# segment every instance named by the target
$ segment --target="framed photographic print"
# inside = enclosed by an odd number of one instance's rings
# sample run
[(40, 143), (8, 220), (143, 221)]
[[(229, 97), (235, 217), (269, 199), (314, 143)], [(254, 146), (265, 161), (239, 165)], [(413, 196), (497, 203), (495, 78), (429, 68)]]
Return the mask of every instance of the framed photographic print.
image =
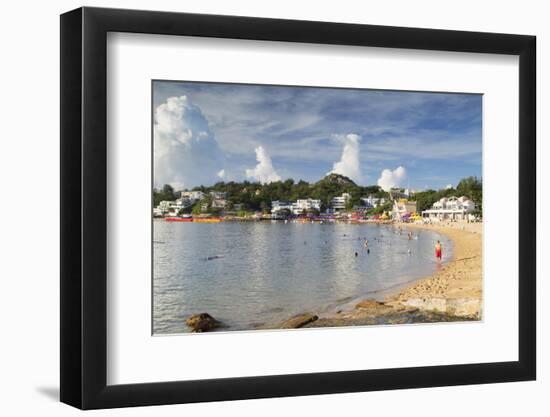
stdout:
[(531, 36), (144, 11), (82, 8), (61, 15), (61, 401), (85, 409), (531, 380), (536, 376), (535, 55), (535, 38)]

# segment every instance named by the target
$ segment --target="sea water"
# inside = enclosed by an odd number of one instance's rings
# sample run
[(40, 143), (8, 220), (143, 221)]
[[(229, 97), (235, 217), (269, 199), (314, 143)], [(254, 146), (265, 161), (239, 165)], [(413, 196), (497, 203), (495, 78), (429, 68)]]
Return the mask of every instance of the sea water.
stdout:
[[(226, 331), (264, 328), (302, 312), (320, 312), (355, 298), (375, 298), (382, 291), (394, 288), (435, 272), (440, 265), (434, 257), (434, 245), (439, 239), (443, 247), (443, 263), (452, 257), (452, 244), (445, 236), (431, 230), (411, 229), (413, 236), (409, 241), (407, 228), (400, 232), (397, 226), (372, 224), (269, 222), (176, 223), (153, 220), (153, 334), (189, 333), (184, 320), (191, 315), (206, 312), (227, 325)], [(368, 250), (364, 245), (365, 237), (368, 241)]]

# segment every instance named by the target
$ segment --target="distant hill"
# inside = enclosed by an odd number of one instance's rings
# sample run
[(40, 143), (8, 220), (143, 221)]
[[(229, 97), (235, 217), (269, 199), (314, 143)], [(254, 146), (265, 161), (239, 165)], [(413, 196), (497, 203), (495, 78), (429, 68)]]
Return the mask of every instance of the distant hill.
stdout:
[(344, 187), (351, 186), (353, 187), (358, 185), (348, 177), (335, 173), (331, 173), (320, 180), (314, 184), (314, 186), (333, 185)]
[[(360, 204), (360, 198), (372, 195), (379, 197), (387, 197), (387, 193), (381, 190), (377, 185), (365, 186), (359, 186), (351, 178), (338, 174), (330, 173), (313, 184), (302, 180), (296, 182), (292, 179), (264, 184), (249, 181), (237, 182), (219, 182), (211, 186), (199, 186), (192, 189), (206, 193), (213, 191), (225, 192), (227, 201), (232, 205), (238, 204), (247, 210), (269, 210), (272, 201), (294, 201), (298, 199), (312, 198), (321, 200), (321, 206), (325, 208), (330, 206), (332, 198), (347, 193), (351, 194), (350, 205)], [(155, 207), (161, 200), (174, 200), (179, 197), (180, 192), (167, 185), (162, 188), (154, 191)]]

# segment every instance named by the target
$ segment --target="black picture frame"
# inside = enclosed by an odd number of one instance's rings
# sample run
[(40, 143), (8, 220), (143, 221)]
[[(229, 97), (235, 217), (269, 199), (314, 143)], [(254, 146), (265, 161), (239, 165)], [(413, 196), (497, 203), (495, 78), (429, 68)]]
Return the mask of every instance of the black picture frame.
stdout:
[[(320, 22), (83, 7), (61, 15), (61, 312), (61, 401), (82, 409), (89, 409), (276, 397), (533, 380), (536, 376), (536, 67), (536, 38), (532, 36)], [(107, 385), (107, 157), (107, 96), (106, 49), (108, 32), (120, 32), (328, 44), (514, 55), (519, 56), (519, 294), (519, 361), (505, 362), (265, 376), (120, 385)]]

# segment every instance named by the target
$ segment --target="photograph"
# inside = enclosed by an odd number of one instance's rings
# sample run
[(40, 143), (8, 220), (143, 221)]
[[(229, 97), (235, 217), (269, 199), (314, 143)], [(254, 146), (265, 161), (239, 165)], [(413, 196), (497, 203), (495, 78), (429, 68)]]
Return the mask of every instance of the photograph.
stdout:
[(483, 318), (482, 238), (483, 222), (482, 173), (482, 94), (222, 83), (172, 80), (152, 80), (152, 335), (191, 333), (479, 321)]

